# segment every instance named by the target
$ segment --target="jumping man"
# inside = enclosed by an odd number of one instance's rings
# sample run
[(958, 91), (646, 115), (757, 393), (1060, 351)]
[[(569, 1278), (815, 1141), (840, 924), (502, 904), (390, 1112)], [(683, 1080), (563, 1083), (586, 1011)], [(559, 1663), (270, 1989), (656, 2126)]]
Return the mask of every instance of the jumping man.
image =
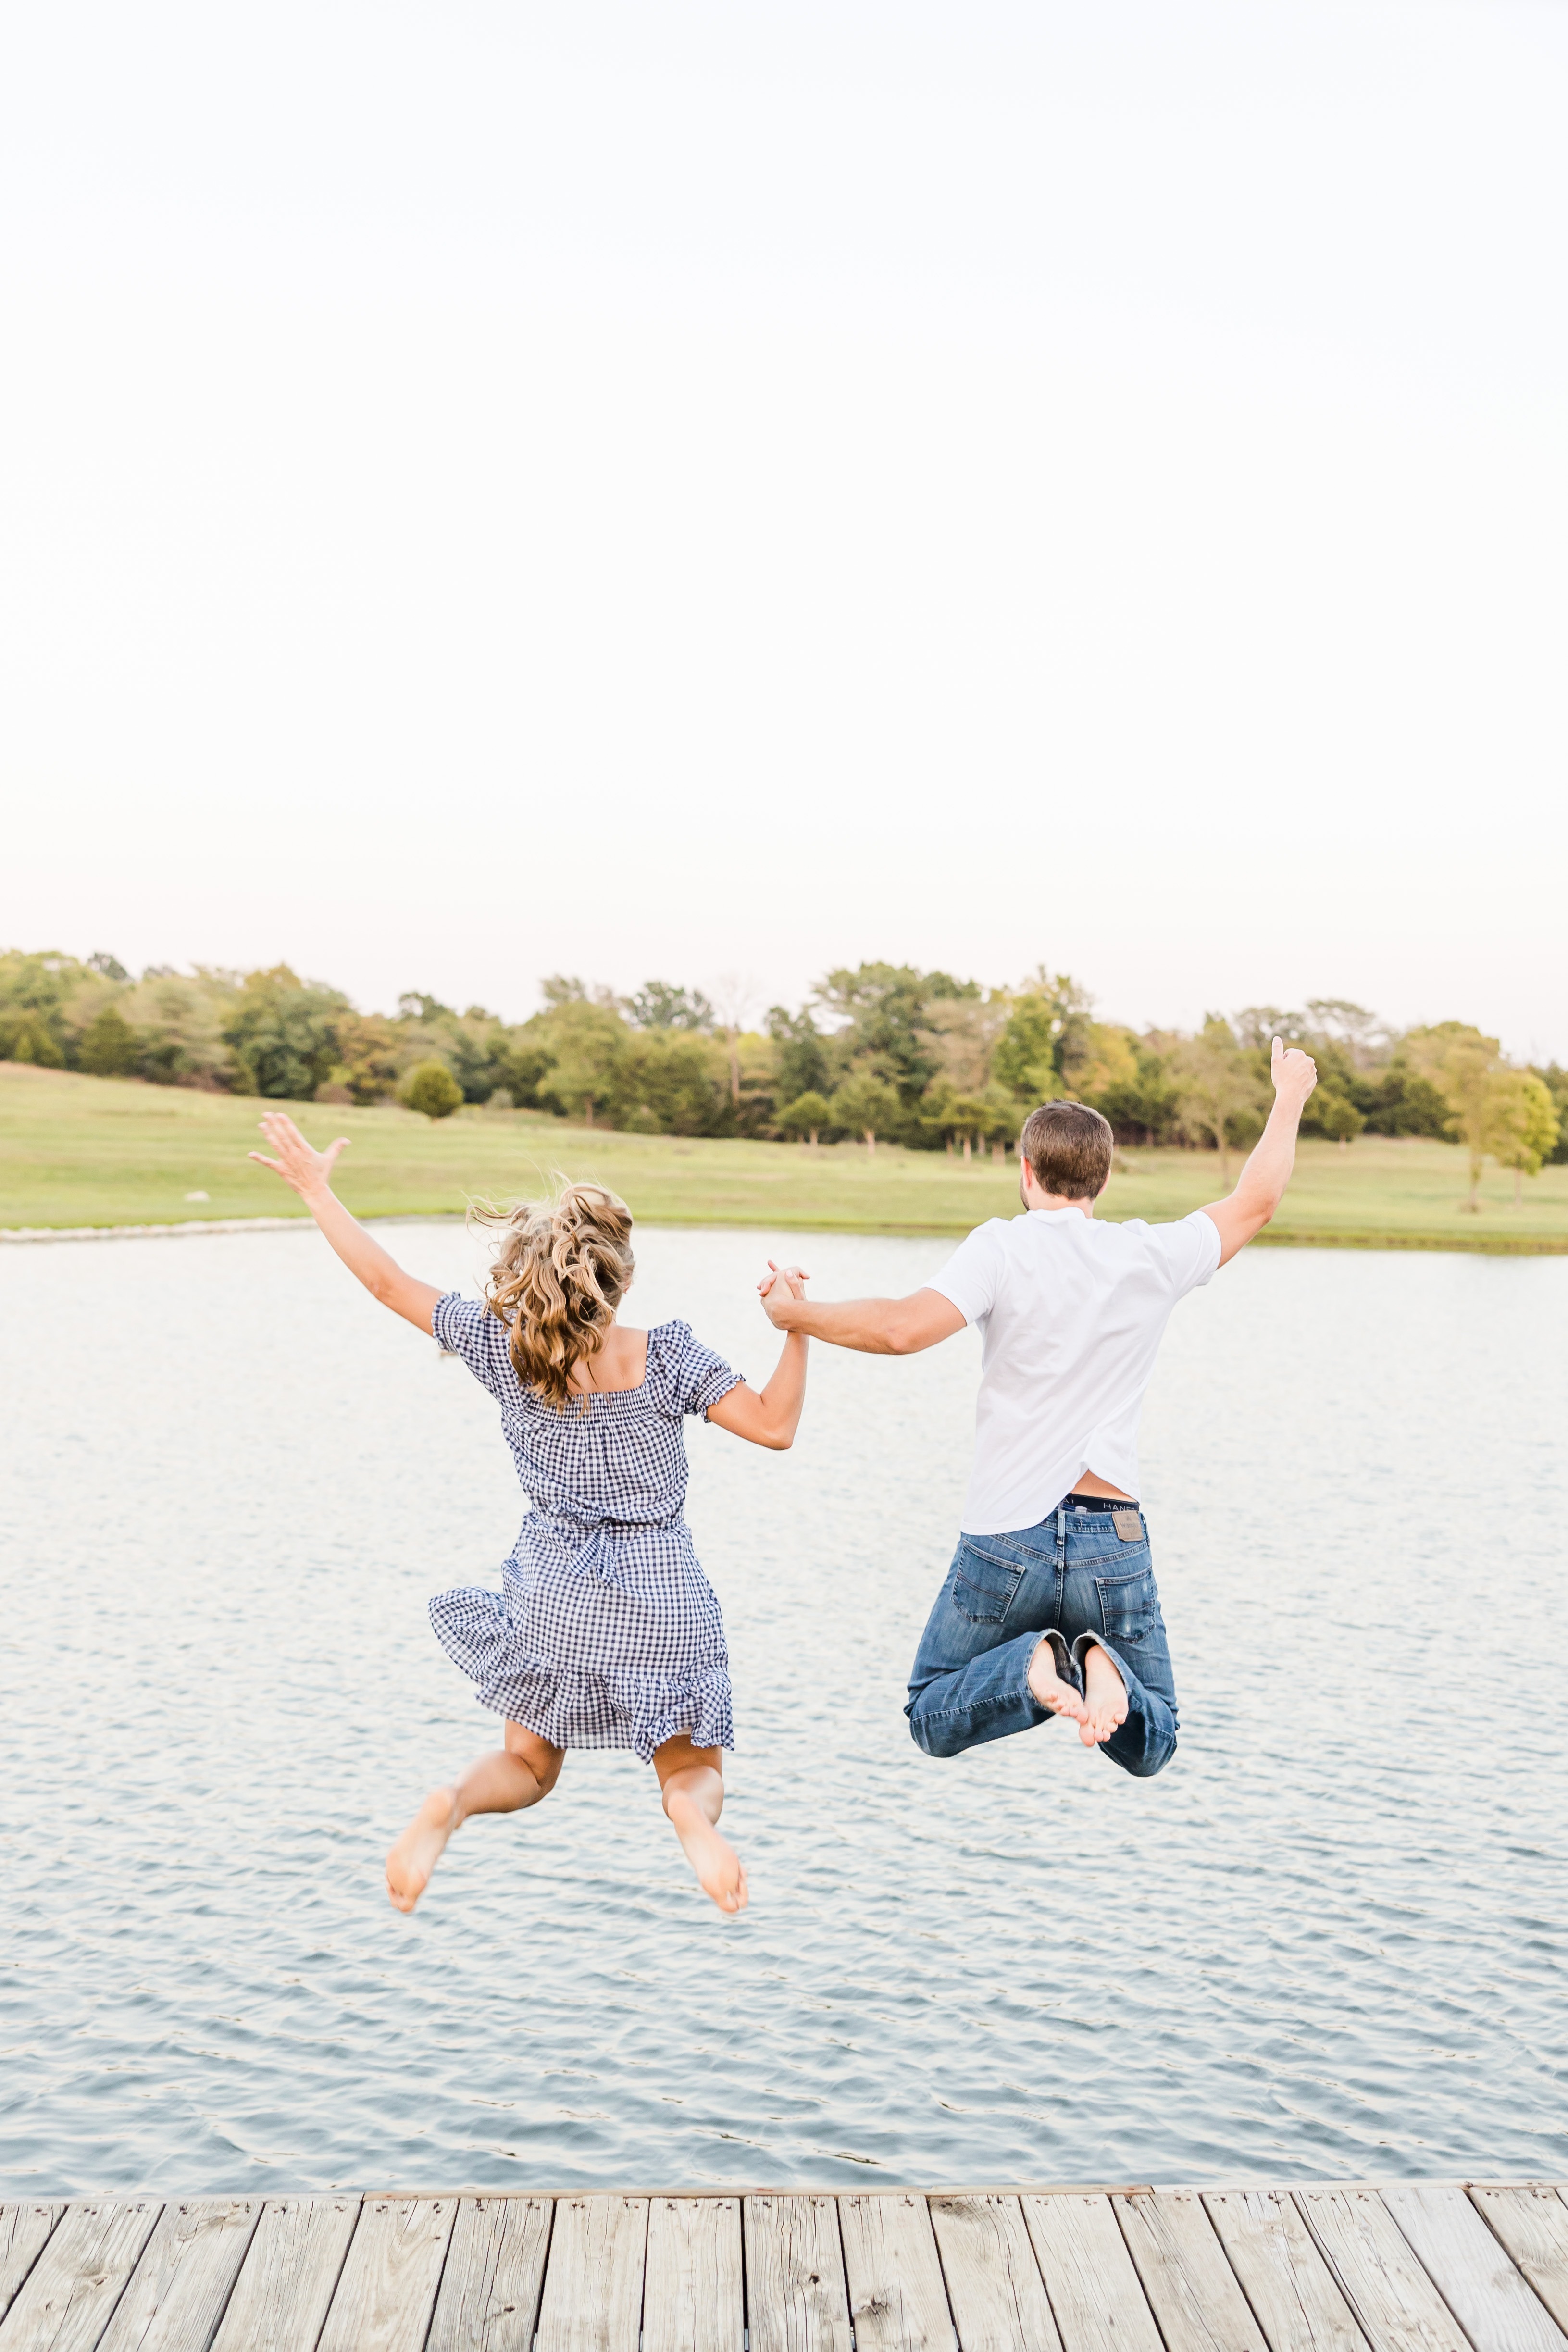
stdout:
[(929, 1286), (904, 1298), (826, 1304), (790, 1296), (790, 1284), (771, 1275), (760, 1287), (775, 1327), (864, 1352), (910, 1355), (975, 1324), (984, 1337), (973, 1465), (957, 1549), (918, 1647), (906, 1710), (914, 1741), (929, 1755), (945, 1758), (1062, 1715), (1078, 1723), (1080, 1738), (1136, 1776), (1159, 1772), (1176, 1748), (1177, 1711), (1170, 1658), (1138, 1494), (1137, 1424), (1160, 1342), (1174, 1304), (1236, 1256), (1273, 1217), (1291, 1176), (1300, 1113), (1317, 1080), (1311, 1057), (1274, 1039), (1271, 1067), (1275, 1099), (1266, 1129), (1229, 1197), (1171, 1223), (1096, 1222), (1093, 1208), (1111, 1169), (1113, 1133), (1100, 1114), (1077, 1101), (1052, 1101), (1030, 1113), (1020, 1136), (1022, 1216), (977, 1227)]

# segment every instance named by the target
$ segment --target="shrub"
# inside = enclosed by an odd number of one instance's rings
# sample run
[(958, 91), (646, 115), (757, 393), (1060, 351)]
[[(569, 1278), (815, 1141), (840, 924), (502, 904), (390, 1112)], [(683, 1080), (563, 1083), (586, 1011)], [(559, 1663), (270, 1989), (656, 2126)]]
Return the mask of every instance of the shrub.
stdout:
[(434, 1120), (445, 1118), (456, 1111), (464, 1100), (462, 1090), (444, 1064), (431, 1059), (416, 1066), (407, 1076), (398, 1089), (398, 1098), (405, 1107)]
[(37, 1013), (26, 1012), (19, 1016), (0, 1024), (0, 1058), (43, 1067), (64, 1068), (66, 1062), (65, 1053), (47, 1024)]
[(86, 1073), (102, 1076), (126, 1076), (138, 1068), (141, 1057), (141, 1042), (116, 1005), (110, 1003), (99, 1012), (82, 1034), (79, 1051), (79, 1067)]

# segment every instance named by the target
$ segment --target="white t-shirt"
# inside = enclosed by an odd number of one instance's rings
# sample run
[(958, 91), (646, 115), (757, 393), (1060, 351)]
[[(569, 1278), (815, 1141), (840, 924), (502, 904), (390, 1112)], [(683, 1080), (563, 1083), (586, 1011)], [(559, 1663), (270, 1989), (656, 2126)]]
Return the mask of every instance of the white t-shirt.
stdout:
[(951, 1300), (983, 1334), (983, 1372), (977, 1402), (975, 1453), (962, 1526), (968, 1534), (999, 1533), (1035, 1526), (1047, 1516), (1086, 1472), (1138, 1496), (1137, 1427), (1142, 1403), (1170, 1313), (1183, 1295), (1211, 1279), (1222, 1254), (1218, 1228), (1203, 1210), (1172, 1223), (1102, 1223), (1068, 1207), (990, 1221), (971, 1234), (929, 1286)]

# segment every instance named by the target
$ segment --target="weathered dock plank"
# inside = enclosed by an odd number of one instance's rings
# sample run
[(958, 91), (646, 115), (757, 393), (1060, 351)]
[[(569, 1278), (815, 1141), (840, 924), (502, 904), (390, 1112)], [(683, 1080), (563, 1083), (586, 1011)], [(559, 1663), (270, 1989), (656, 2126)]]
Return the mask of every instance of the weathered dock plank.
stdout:
[(208, 2352), (252, 2238), (261, 2209), (260, 2199), (177, 2199), (166, 2204), (100, 2340), (100, 2352)]
[(159, 2218), (163, 2207), (160, 2200), (86, 2200), (70, 2205), (49, 2238), (0, 2325), (0, 2352), (94, 2352)]
[(460, 2200), (439, 2288), (426, 2352), (531, 2352), (541, 2300), (552, 2220), (552, 2200), (544, 2197), (469, 2196)]
[(62, 2200), (26, 2200), (0, 2204), (0, 2318), (4, 2317), (66, 2209)]
[(955, 2336), (926, 2197), (909, 2191), (891, 2194), (850, 2194), (838, 2198), (839, 2223), (856, 2352), (953, 2352)]
[(320, 2342), (319, 2352), (423, 2352), (457, 2209), (454, 2198), (378, 2200), (364, 2200)]
[(558, 2198), (538, 2325), (538, 2352), (638, 2352), (648, 2206), (647, 2197), (585, 2195)]
[(1021, 2205), (1065, 2352), (1163, 2352), (1161, 2339), (1108, 2197), (1025, 2197)]
[(1568, 2331), (1568, 2203), (1557, 2189), (1542, 2184), (1477, 2184), (1469, 2188), (1470, 2198), (1510, 2256), (1561, 2327)]
[(1205, 2193), (1201, 2200), (1216, 2230), (1235, 2273), (1274, 2352), (1366, 2352), (1366, 2340), (1303, 2220), (1286, 2190), (1248, 2189)]
[(1271, 2352), (1240, 2287), (1197, 2191), (1178, 2189), (1116, 2198), (1112, 2208), (1168, 2352)]
[(1001, 2195), (933, 2197), (930, 2208), (961, 2352), (1061, 2352), (1061, 2344), (1018, 2199)]
[(1568, 2352), (1568, 2342), (1458, 2184), (1406, 2183), (1386, 2185), (1381, 2191), (1384, 2202), (1477, 2352)]
[(312, 2196), (266, 2200), (213, 2345), (213, 2352), (310, 2352), (320, 2337), (361, 2212), (359, 2196)]
[(1412, 2252), (1377, 2191), (1363, 2188), (1305, 2188), (1295, 2192), (1296, 2201), (1375, 2352), (1468, 2352), (1462, 2329)]
[(660, 2197), (650, 2200), (642, 2326), (642, 2352), (742, 2352), (745, 2326), (742, 2210), (739, 2197), (714, 2199)]
[(743, 2200), (744, 2236), (751, 2352), (851, 2352), (852, 2342), (837, 2200), (830, 2194), (768, 2194)]
[(1568, 2193), (1545, 2184), (1401, 2182), (1224, 2189), (858, 2190), (457, 2194), (16, 2201), (0, 2208), (0, 2352), (1568, 2352)]

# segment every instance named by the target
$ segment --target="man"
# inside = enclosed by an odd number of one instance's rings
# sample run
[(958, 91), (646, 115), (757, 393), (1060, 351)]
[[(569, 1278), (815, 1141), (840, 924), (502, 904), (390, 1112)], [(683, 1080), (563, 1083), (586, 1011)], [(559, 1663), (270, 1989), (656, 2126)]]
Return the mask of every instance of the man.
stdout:
[(1230, 1197), (1170, 1223), (1095, 1222), (1093, 1206), (1110, 1174), (1114, 1141), (1106, 1119), (1084, 1104), (1054, 1100), (1031, 1113), (1020, 1136), (1022, 1216), (976, 1228), (930, 1285), (903, 1299), (824, 1304), (794, 1297), (773, 1274), (759, 1286), (774, 1326), (868, 1353), (913, 1354), (975, 1323), (984, 1340), (973, 1471), (955, 1557), (925, 1628), (911, 1673), (907, 1713), (913, 1738), (927, 1754), (943, 1758), (1062, 1715), (1077, 1722), (1081, 1740), (1138, 1776), (1160, 1771), (1176, 1748), (1176, 1696), (1138, 1490), (1137, 1423), (1160, 1341), (1174, 1303), (1235, 1257), (1274, 1216), (1292, 1172), (1300, 1112), (1317, 1080), (1311, 1057), (1274, 1039), (1270, 1062), (1275, 1099), (1266, 1129)]

